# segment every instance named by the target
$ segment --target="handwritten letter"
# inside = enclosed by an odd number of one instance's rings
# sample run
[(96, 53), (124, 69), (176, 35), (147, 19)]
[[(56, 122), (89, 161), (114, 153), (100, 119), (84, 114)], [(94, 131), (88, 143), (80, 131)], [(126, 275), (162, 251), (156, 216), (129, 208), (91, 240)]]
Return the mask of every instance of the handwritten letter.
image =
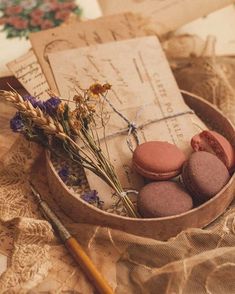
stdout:
[(49, 96), (47, 92), (49, 89), (47, 82), (35, 55), (34, 55), (33, 51), (29, 51), (28, 53), (13, 61), (8, 64), (9, 69), (11, 70), (14, 75), (31, 95), (37, 97), (44, 99), (44, 98), (48, 98)]
[[(198, 125), (205, 128), (184, 102), (158, 40), (156, 37), (145, 37), (125, 41), (121, 41), (60, 52), (49, 55), (51, 66), (62, 96), (72, 99), (79, 85), (86, 89), (92, 83), (96, 81), (103, 83), (109, 82), (112, 86), (112, 90), (108, 96), (111, 103), (131, 122), (135, 122), (138, 127), (138, 134), (140, 142), (155, 140), (167, 141), (176, 144), (186, 153), (190, 152), (190, 138), (199, 131)], [(127, 132), (121, 132), (128, 129), (127, 123), (106, 104), (106, 111), (109, 116), (109, 120), (106, 126), (106, 141), (111, 161), (114, 166), (124, 188), (131, 189), (138, 189), (144, 184), (143, 179), (134, 172), (131, 166), (132, 153), (126, 144)], [(107, 204), (111, 192), (106, 185), (89, 171), (87, 171), (87, 177), (90, 185), (93, 189), (97, 189), (102, 196), (108, 195), (105, 200)], [(102, 148), (105, 153), (105, 140), (103, 140)], [(134, 148), (136, 143), (131, 137)], [(197, 123), (193, 125), (192, 117)], [(101, 129), (100, 134), (101, 139), (103, 134)]]
[(49, 84), (52, 90), (57, 90), (58, 86), (56, 86), (52, 72), (48, 60), (48, 54), (55, 52), (92, 45), (138, 37), (139, 36), (146, 36), (145, 28), (140, 19), (130, 14), (122, 14), (118, 15), (113, 15), (83, 22), (78, 22), (65, 26), (30, 34), (30, 40)]

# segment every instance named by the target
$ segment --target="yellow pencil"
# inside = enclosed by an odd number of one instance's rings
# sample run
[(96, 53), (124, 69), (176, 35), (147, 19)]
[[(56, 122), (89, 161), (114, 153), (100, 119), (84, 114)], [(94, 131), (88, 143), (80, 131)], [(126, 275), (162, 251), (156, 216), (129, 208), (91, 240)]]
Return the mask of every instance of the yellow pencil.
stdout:
[(105, 279), (97, 269), (93, 263), (76, 239), (72, 236), (59, 219), (42, 198), (33, 185), (30, 182), (30, 187), (40, 206), (42, 210), (45, 215), (50, 221), (54, 229), (57, 231), (69, 252), (74, 258), (88, 278), (98, 291), (99, 293), (104, 294), (114, 294), (113, 290)]

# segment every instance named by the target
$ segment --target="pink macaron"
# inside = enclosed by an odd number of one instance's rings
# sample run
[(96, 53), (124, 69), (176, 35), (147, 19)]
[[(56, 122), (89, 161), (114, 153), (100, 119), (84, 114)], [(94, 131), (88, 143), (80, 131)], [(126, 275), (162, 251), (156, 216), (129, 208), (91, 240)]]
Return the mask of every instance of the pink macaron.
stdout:
[(194, 136), (191, 140), (191, 144), (192, 148), (196, 151), (206, 151), (215, 155), (223, 162), (228, 169), (232, 169), (234, 167), (235, 161), (235, 154), (233, 146), (230, 143), (225, 137), (218, 133), (214, 131), (209, 130), (205, 130), (200, 133), (199, 134)]
[(135, 150), (133, 154), (133, 167), (138, 173), (146, 178), (154, 180), (164, 180), (172, 178), (180, 174), (183, 165), (186, 160), (184, 153), (175, 145), (171, 144), (167, 142), (157, 141), (150, 141), (142, 144), (138, 146)]

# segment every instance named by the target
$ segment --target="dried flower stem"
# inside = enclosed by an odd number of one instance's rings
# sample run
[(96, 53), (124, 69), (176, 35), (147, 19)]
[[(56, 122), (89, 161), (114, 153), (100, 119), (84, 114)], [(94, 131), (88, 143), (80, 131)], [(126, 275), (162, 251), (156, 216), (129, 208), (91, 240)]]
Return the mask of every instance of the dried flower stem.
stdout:
[(113, 166), (101, 151), (99, 141), (97, 145), (94, 132), (92, 130), (91, 134), (83, 127), (79, 133), (79, 137), (82, 141), (85, 147), (85, 148), (80, 146), (69, 136), (61, 123), (56, 119), (46, 114), (38, 107), (35, 108), (30, 101), (24, 100), (21, 95), (14, 91), (0, 91), (0, 96), (1, 96), (11, 103), (26, 117), (32, 120), (39, 128), (43, 129), (46, 134), (54, 135), (63, 141), (67, 151), (73, 156), (80, 159), (75, 161), (90, 170), (105, 181), (120, 197), (129, 215), (133, 217), (138, 217), (132, 202), (131, 201), (123, 190), (120, 182), (115, 173)]

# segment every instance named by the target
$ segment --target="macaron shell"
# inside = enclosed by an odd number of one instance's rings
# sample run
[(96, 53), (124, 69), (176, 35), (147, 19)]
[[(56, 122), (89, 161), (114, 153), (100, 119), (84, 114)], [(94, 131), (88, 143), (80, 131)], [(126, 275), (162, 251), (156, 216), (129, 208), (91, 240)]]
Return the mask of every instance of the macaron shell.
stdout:
[(192, 199), (186, 191), (177, 183), (172, 182), (168, 181), (164, 181), (162, 182), (154, 182), (147, 185), (142, 188), (139, 193), (137, 200), (137, 205), (139, 213), (144, 217), (162, 217), (180, 214), (185, 212), (191, 209), (193, 205)]
[(195, 202), (203, 202), (211, 198), (217, 194), (229, 180), (230, 176), (228, 171), (226, 167), (221, 160), (220, 160), (214, 155), (210, 153), (203, 151), (193, 153), (189, 159), (184, 165), (182, 175), (183, 180), (184, 184), (187, 189), (194, 197)]
[(218, 133), (214, 131), (205, 130), (199, 134), (193, 137), (191, 141), (192, 148), (196, 151), (206, 151), (216, 155), (226, 166), (229, 170), (230, 169), (234, 166), (235, 162), (235, 154), (234, 149), (227, 139), (225, 137)]
[(168, 172), (162, 173), (164, 172), (159, 173), (153, 172), (149, 172), (149, 171), (142, 168), (135, 163), (133, 161), (133, 166), (137, 172), (148, 179), (157, 180), (165, 180), (170, 179), (180, 174), (181, 170), (181, 169), (172, 172)]
[(176, 146), (167, 142), (155, 141), (152, 141), (141, 144), (135, 150), (133, 154), (133, 165), (137, 172), (146, 177), (152, 179), (168, 179), (177, 175), (180, 173), (184, 162), (185, 162), (186, 158), (183, 152)]

